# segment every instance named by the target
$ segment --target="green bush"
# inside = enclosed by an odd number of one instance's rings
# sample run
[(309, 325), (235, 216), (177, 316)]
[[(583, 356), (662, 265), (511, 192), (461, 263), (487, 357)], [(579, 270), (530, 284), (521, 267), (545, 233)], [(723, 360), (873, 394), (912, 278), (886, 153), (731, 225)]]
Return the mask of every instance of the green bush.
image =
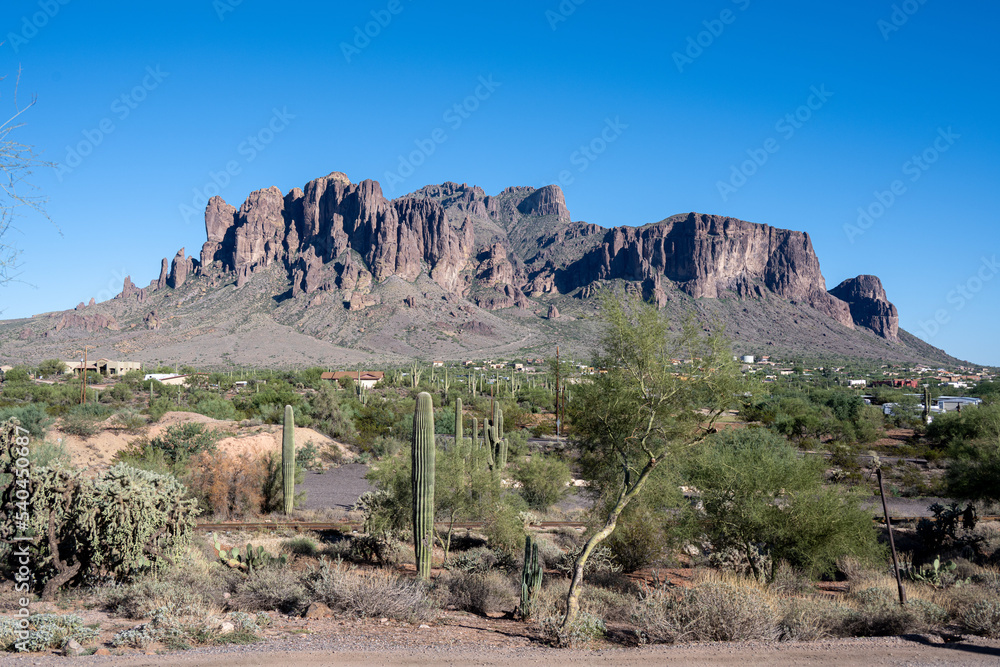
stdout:
[(522, 461), (513, 469), (513, 477), (521, 486), (519, 493), (531, 509), (544, 512), (564, 498), (570, 490), (569, 485), (572, 478), (569, 466), (565, 461), (555, 456), (547, 456), (536, 452), (528, 459)]
[(222, 435), (218, 431), (207, 429), (204, 425), (194, 422), (189, 422), (168, 427), (164, 434), (150, 440), (149, 447), (161, 450), (169, 460), (175, 461), (185, 460), (204, 451), (214, 451), (215, 445)]
[(5, 422), (11, 419), (17, 419), (21, 427), (27, 429), (32, 439), (37, 440), (44, 438), (46, 430), (53, 420), (48, 415), (43, 405), (33, 403), (24, 406), (0, 408), (0, 422)]
[(860, 497), (838, 488), (824, 486), (823, 461), (813, 458), (800, 458), (786, 440), (765, 429), (751, 428), (724, 431), (710, 438), (687, 466), (688, 483), (700, 490), (705, 513), (704, 527), (716, 550), (735, 549), (743, 552), (757, 577), (761, 577), (749, 550), (760, 549), (774, 560), (783, 560), (813, 576), (833, 572), (838, 558), (849, 555), (864, 561), (875, 561), (883, 555), (869, 512), (860, 507)]

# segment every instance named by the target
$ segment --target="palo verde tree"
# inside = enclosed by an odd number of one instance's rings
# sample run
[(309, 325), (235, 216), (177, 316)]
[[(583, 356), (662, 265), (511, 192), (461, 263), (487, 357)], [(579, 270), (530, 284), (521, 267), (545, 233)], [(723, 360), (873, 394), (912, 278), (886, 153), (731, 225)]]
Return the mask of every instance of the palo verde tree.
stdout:
[(606, 292), (599, 298), (606, 329), (592, 365), (601, 371), (589, 382), (575, 386), (571, 416), (586, 475), (603, 496), (601, 525), (588, 539), (575, 562), (562, 629), (569, 631), (580, 609), (579, 601), (586, 562), (597, 547), (612, 534), (624, 510), (641, 493), (658, 467), (669, 465), (678, 452), (699, 442), (713, 432), (716, 419), (745, 395), (746, 388), (728, 343), (719, 332), (708, 336), (692, 318), (675, 332), (660, 311), (637, 296)]

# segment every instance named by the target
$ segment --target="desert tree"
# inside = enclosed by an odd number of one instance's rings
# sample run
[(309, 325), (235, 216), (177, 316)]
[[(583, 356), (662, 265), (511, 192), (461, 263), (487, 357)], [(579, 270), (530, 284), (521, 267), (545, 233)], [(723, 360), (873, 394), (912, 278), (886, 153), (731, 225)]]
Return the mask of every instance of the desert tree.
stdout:
[[(19, 140), (17, 131), (24, 126), (23, 116), (36, 102), (35, 98), (22, 106), (17, 94), (21, 73), (19, 69), (12, 94), (13, 108), (8, 114), (0, 114), (0, 118), (7, 117), (0, 124), (0, 187), (3, 191), (0, 207), (0, 286), (15, 278), (20, 251), (10, 237), (14, 230), (12, 223), (21, 208), (28, 207), (48, 219), (44, 206), (47, 200), (43, 195), (33, 194), (35, 187), (27, 180), (35, 168), (55, 166), (50, 163), (40, 160), (34, 147)], [(7, 77), (0, 77), (1, 82)]]
[(588, 538), (574, 564), (562, 629), (568, 632), (579, 612), (581, 590), (587, 561), (596, 548), (613, 533), (624, 510), (641, 494), (656, 470), (672, 465), (683, 451), (712, 434), (719, 416), (743, 399), (748, 390), (721, 329), (709, 334), (706, 327), (690, 317), (674, 330), (662, 313), (636, 295), (606, 292), (600, 296), (600, 307), (606, 327), (592, 365), (599, 371), (590, 380), (575, 387), (571, 413), (574, 435), (580, 449), (582, 467), (592, 489), (599, 493), (599, 526)]

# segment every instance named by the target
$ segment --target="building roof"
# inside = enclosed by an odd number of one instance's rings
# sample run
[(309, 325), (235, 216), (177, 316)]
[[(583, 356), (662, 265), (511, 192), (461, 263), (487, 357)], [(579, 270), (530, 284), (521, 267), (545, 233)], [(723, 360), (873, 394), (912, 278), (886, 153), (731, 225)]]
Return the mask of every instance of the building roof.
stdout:
[(353, 380), (381, 381), (384, 377), (384, 372), (371, 372), (361, 371), (359, 376), (359, 371), (339, 371), (337, 372), (325, 372), (321, 374), (321, 379), (330, 380), (339, 380), (343, 378), (349, 378)]

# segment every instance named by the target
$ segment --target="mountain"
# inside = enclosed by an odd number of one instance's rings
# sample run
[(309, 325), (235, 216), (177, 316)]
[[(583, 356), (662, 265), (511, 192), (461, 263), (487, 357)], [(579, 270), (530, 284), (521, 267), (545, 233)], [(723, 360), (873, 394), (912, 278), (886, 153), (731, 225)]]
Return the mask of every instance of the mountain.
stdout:
[(898, 314), (877, 277), (863, 274), (828, 291), (808, 234), (720, 216), (686, 212), (645, 226), (607, 228), (573, 220), (559, 187), (510, 187), (491, 197), (478, 187), (446, 182), (389, 201), (375, 180), (352, 183), (344, 173), (334, 172), (284, 194), (274, 187), (252, 192), (238, 209), (214, 196), (205, 211), (206, 241), (197, 255), (180, 252), (162, 260), (158, 277), (141, 289), (126, 276), (121, 294), (103, 303), (80, 304), (75, 310), (0, 322), (0, 359), (15, 361), (74, 356), (85, 343), (99, 356), (202, 366), (397, 363), (413, 358), (482, 358), (525, 352), (548, 355), (556, 342), (584, 356), (600, 334), (599, 314), (593, 296), (603, 286), (615, 283), (640, 293), (676, 319), (693, 310), (712, 327), (725, 326), (738, 352), (823, 358), (848, 357), (955, 364), (959, 362), (898, 328)]

